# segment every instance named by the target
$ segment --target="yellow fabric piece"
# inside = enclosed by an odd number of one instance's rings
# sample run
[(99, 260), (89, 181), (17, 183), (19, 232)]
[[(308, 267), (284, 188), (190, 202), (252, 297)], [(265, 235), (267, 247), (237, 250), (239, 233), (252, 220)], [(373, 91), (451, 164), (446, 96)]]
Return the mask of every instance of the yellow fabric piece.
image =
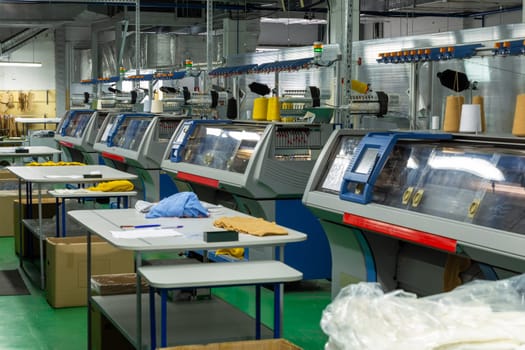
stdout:
[(236, 216), (238, 217), (222, 217), (215, 220), (213, 224), (217, 227), (223, 228), (228, 230), (232, 230), (258, 236), (275, 235), (284, 235), (288, 234), (287, 230), (282, 227), (277, 225), (273, 222), (267, 221), (261, 218), (245, 217)]
[(228, 255), (234, 257), (238, 259), (242, 259), (244, 256), (244, 248), (226, 248), (222, 249), (219, 249), (215, 251), (216, 255)]
[(31, 162), (26, 165), (29, 166), (82, 166), (86, 165), (86, 164), (79, 162), (71, 162), (61, 161), (57, 162), (51, 161), (48, 161), (44, 162)]
[(123, 192), (130, 191), (134, 189), (134, 184), (127, 180), (113, 180), (115, 181), (110, 181), (98, 183), (96, 186), (90, 187), (87, 189), (91, 191), (114, 192)]

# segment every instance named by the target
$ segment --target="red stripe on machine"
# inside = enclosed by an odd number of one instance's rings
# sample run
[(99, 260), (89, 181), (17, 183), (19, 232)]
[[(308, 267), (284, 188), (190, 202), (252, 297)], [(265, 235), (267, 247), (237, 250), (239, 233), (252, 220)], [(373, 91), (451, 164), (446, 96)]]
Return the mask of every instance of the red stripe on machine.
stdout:
[(121, 163), (125, 163), (125, 158), (121, 156), (106, 152), (103, 152), (101, 153), (102, 157), (107, 158), (112, 160), (117, 161)]
[(177, 179), (192, 182), (211, 187), (216, 188), (220, 187), (219, 186), (219, 180), (204, 177), (188, 173), (182, 172), (178, 172), (177, 175)]
[(403, 240), (412, 242), (429, 247), (449, 252), (455, 253), (456, 251), (457, 241), (455, 240), (435, 235), (430, 233), (388, 223), (355, 215), (354, 214), (344, 213), (343, 219), (343, 223), (351, 226), (391, 236)]
[(63, 141), (59, 141), (60, 144), (68, 148), (74, 148), (74, 147), (73, 143)]

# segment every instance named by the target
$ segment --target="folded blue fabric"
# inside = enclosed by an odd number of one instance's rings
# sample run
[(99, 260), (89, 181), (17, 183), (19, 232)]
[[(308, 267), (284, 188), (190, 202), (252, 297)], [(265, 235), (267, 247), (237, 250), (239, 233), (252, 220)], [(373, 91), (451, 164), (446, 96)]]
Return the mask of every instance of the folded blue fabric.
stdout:
[(151, 208), (146, 215), (146, 218), (166, 217), (206, 217), (209, 215), (207, 210), (203, 207), (195, 193), (191, 192), (180, 192), (163, 199)]

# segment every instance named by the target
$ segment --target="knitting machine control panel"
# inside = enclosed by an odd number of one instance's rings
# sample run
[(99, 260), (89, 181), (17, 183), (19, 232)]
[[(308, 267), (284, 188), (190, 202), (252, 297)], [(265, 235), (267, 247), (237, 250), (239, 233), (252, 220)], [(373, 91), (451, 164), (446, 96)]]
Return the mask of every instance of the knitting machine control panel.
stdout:
[(174, 134), (170, 143), (171, 147), (166, 153), (161, 167), (168, 172), (194, 179), (200, 178), (203, 183), (229, 187), (228, 191), (248, 192), (258, 196), (276, 196), (302, 193), (310, 170), (332, 130), (330, 124), (277, 123), (223, 120), (193, 120), (184, 122)]
[(525, 253), (516, 247), (525, 245), (525, 221), (522, 214), (525, 210), (525, 182), (523, 174), (525, 167), (525, 142), (519, 138), (458, 134), (432, 134), (427, 138), (409, 133), (395, 134), (396, 142), (374, 139), (379, 135), (380, 139), (391, 138), (392, 134), (359, 135), (351, 130), (338, 130), (330, 138), (312, 172), (302, 201), (321, 218), (332, 221), (339, 217), (338, 224), (351, 226), (358, 229), (382, 234), (420, 245), (458, 254), (467, 254), (474, 259), (487, 262), (514, 271), (525, 271)]

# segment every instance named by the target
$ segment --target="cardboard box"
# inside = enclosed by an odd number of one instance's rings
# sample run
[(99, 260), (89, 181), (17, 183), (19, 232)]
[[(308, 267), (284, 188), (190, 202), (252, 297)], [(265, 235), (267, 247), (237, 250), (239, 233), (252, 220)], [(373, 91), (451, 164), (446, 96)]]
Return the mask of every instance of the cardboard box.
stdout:
[[(15, 198), (10, 200), (9, 212), (6, 214), (14, 219), (8, 222), (14, 235), (15, 253), (20, 256), (26, 257), (26, 246), (25, 239), (30, 236), (25, 226), (23, 226), (24, 235), (20, 235), (20, 228), (19, 224), (21, 219), (19, 206), (18, 193)], [(42, 198), (42, 218), (52, 218), (56, 213), (56, 203), (54, 198)], [(32, 206), (33, 217), (38, 218), (38, 204), (35, 199)], [(26, 209), (26, 199), (22, 198), (22, 217), (25, 217)], [(38, 240), (34, 235), (30, 235), (36, 243), (32, 246), (38, 247)], [(38, 248), (34, 253), (38, 256)], [(1, 207), (0, 210), (4, 210)]]
[(284, 339), (263, 339), (265, 340), (242, 341), (218, 343), (213, 343), (205, 345), (192, 345), (178, 346), (166, 348), (162, 348), (159, 350), (301, 350), (301, 348)]
[(13, 205), (12, 207), (13, 200), (18, 199), (18, 178), (14, 174), (9, 171), (5, 169), (0, 169), (0, 211), (4, 216), (3, 217), (10, 220), (5, 220), (3, 224), (0, 227), (0, 236), (12, 236), (14, 232), (13, 220), (9, 219), (13, 217)]
[(0, 188), (3, 190), (5, 186), (13, 187), (12, 188), (13, 190), (18, 189), (18, 177), (8, 170), (6, 169), (0, 169)]
[[(83, 306), (87, 304), (87, 237), (81, 236), (79, 237), (66, 237), (60, 238), (48, 237), (46, 241), (46, 299), (51, 306), (57, 307)], [(92, 237), (92, 248), (91, 257), (93, 275), (124, 273), (134, 272), (134, 252), (117, 249), (98, 237)]]
[(5, 218), (2, 225), (0, 225), (0, 236), (12, 236), (15, 234), (14, 230), (15, 228), (13, 206), (13, 201), (18, 199), (18, 191), (8, 190), (2, 190), (0, 193), (0, 212), (2, 213), (2, 217)]
[[(126, 273), (124, 274), (109, 274), (92, 276), (91, 282), (92, 295), (106, 295), (129, 294), (136, 294), (136, 273)], [(141, 281), (141, 291), (145, 293), (149, 291), (148, 283), (142, 278)]]

